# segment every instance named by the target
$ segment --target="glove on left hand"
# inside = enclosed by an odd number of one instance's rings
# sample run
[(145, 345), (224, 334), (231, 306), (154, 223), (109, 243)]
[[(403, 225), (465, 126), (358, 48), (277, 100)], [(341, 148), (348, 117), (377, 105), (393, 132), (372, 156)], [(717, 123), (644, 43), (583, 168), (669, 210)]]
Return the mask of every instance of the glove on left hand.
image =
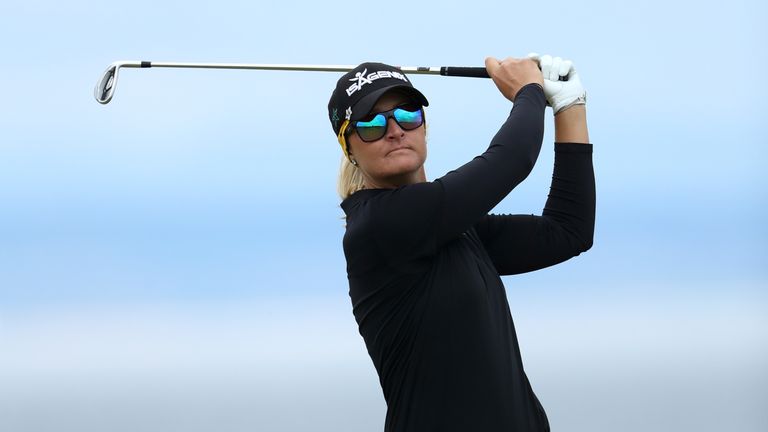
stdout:
[[(586, 104), (586, 93), (581, 83), (579, 76), (570, 60), (564, 60), (559, 57), (554, 57), (547, 55), (540, 56), (536, 53), (532, 53), (527, 56), (538, 63), (543, 75), (544, 81), (544, 92), (549, 105), (553, 108), (554, 114), (574, 105), (582, 104)], [(559, 81), (560, 77), (566, 77), (567, 81)]]

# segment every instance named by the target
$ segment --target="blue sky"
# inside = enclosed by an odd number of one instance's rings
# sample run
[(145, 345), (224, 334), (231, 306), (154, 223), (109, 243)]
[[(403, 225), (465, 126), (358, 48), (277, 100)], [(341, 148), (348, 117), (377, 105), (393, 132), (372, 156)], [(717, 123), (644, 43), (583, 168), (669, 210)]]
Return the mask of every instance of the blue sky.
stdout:
[[(764, 48), (766, 6), (758, 1), (613, 3), (592, 1), (521, 5), (504, 2), (439, 2), (336, 5), (304, 2), (146, 2), (117, 3), (28, 1), (0, 6), (0, 131), (0, 430), (98, 430), (126, 416), (121, 402), (146, 413), (125, 430), (245, 430), (381, 430), (385, 408), (376, 377), (351, 314), (341, 242), (344, 227), (334, 185), (341, 153), (327, 120), (326, 105), (338, 73), (123, 69), (113, 102), (103, 107), (93, 99), (93, 86), (107, 65), (117, 60), (346, 64), (374, 61), (417, 66), (481, 66), (485, 56), (523, 56), (532, 51), (572, 58), (585, 86), (598, 192), (595, 244), (590, 251), (557, 267), (504, 279), (529, 376), (555, 427), (572, 430), (620, 429), (625, 430), (722, 430), (726, 418), (737, 418), (741, 430), (763, 430), (768, 420), (757, 408), (766, 406), (768, 243), (764, 126), (768, 93), (759, 80), (768, 65)], [(488, 80), (415, 76), (412, 81), (430, 99), (428, 179), (433, 180), (482, 152), (511, 107)], [(501, 213), (541, 213), (552, 172), (552, 120), (548, 119), (543, 151), (531, 176), (494, 209)], [(307, 409), (302, 417), (288, 414), (297, 400)], [(593, 407), (613, 406), (611, 419)], [(334, 418), (355, 413), (340, 425)]]

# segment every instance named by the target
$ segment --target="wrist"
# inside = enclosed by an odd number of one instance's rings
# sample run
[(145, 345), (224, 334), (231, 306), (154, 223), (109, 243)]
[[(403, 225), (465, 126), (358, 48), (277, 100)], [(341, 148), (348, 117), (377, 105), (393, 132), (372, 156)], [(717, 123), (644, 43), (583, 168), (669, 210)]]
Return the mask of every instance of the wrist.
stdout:
[(586, 103), (586, 92), (582, 92), (582, 94), (571, 100), (566, 101), (562, 101), (556, 105), (553, 104), (553, 112), (555, 116), (562, 112), (572, 107), (581, 105), (583, 107)]
[(585, 110), (586, 104), (583, 102), (578, 102), (578, 101), (566, 105), (561, 107), (560, 107), (555, 113), (553, 108), (553, 115), (557, 117), (558, 116), (562, 115), (565, 111), (570, 110), (574, 108), (580, 108), (581, 110)]
[(555, 115), (555, 142), (589, 143), (589, 139), (586, 116), (586, 108), (585, 104), (574, 104), (567, 109), (562, 110)]
[(531, 91), (535, 91), (544, 95), (544, 92), (543, 85), (536, 82), (532, 82), (524, 85), (518, 90), (514, 97), (512, 101), (514, 102), (520, 94), (521, 94), (525, 91), (529, 90)]

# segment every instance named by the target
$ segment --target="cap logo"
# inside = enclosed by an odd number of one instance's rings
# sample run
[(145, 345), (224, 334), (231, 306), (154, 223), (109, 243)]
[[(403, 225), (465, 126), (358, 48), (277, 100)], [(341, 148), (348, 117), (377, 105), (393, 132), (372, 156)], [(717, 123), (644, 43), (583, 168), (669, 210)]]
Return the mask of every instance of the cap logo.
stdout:
[(339, 120), (338, 113), (338, 109), (336, 108), (334, 108), (332, 112), (332, 117), (331, 119), (334, 125), (334, 128), (337, 127), (338, 122)]
[(386, 78), (395, 78), (407, 82), (408, 81), (404, 74), (393, 71), (377, 71), (366, 75), (367, 71), (367, 68), (361, 72), (357, 72), (354, 78), (348, 79), (354, 83), (347, 88), (346, 91), (347, 96), (351, 96), (366, 84), (370, 84), (377, 79)]

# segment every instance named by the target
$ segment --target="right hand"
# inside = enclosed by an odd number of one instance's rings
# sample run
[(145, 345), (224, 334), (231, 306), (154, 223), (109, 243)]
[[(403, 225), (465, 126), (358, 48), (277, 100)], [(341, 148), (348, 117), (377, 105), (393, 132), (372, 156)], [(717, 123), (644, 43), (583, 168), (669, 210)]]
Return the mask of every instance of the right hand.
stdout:
[(509, 57), (501, 61), (493, 57), (486, 57), (485, 62), (486, 70), (502, 94), (509, 100), (514, 102), (515, 97), (521, 88), (528, 84), (535, 83), (543, 87), (544, 84), (542, 72), (538, 69), (538, 63), (529, 58), (520, 59)]

